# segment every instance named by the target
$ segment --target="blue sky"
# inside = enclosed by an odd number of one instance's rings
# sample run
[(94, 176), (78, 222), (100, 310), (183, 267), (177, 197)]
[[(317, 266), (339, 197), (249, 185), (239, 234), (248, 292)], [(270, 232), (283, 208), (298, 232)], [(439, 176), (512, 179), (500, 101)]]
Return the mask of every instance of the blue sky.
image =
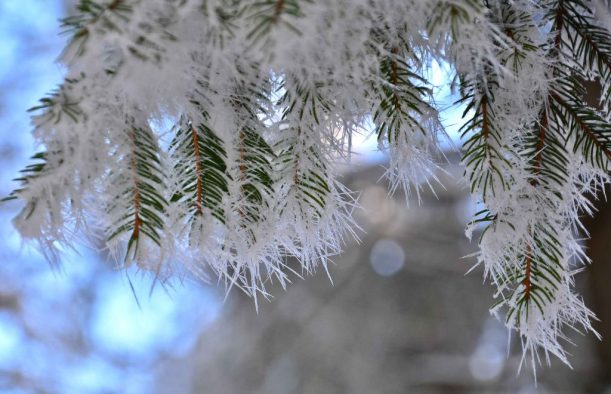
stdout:
[[(18, 211), (19, 203), (0, 204), (0, 297), (17, 296), (16, 307), (0, 307), (0, 391), (15, 393), (36, 391), (37, 387), (64, 393), (128, 392), (133, 393), (150, 393), (154, 377), (153, 371), (159, 355), (180, 357), (189, 351), (204, 328), (218, 315), (221, 305), (216, 288), (187, 282), (168, 288), (157, 285), (149, 297), (152, 278), (134, 271), (120, 272), (113, 270), (110, 262), (101, 261), (100, 255), (92, 251), (84, 250), (67, 255), (59, 272), (53, 270), (32, 247), (24, 245), (10, 224), (10, 220)], [(27, 109), (61, 82), (63, 69), (55, 62), (66, 39), (59, 34), (59, 20), (66, 11), (60, 0), (0, 0), (0, 161), (0, 196), (6, 196), (15, 185), (11, 181), (35, 151)], [(11, 373), (24, 375), (21, 387), (13, 381)], [(140, 306), (136, 302), (129, 281), (133, 284)]]

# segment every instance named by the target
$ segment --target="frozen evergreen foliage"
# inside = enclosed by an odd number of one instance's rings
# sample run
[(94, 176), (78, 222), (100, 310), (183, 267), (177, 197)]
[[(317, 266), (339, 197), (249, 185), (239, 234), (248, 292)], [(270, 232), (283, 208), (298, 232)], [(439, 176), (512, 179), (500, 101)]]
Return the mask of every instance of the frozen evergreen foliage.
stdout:
[[(34, 108), (34, 134), (42, 150), (20, 178), (21, 186), (10, 196), (24, 202), (25, 207), (13, 222), (24, 238), (35, 240), (52, 263), (59, 259), (58, 251), (104, 233), (106, 245), (124, 267), (134, 263), (164, 278), (189, 272), (207, 280), (211, 274), (257, 298), (271, 279), (285, 285), (290, 279), (287, 257), (301, 261), (302, 274), (327, 265), (330, 257), (340, 252), (347, 237), (356, 237), (351, 215), (357, 204), (352, 193), (337, 180), (337, 164), (349, 156), (351, 134), (368, 130), (378, 135), (379, 147), (390, 155), (388, 174), (392, 189), (418, 193), (420, 185), (432, 182), (439, 162), (439, 137), (444, 135), (428, 78), (431, 62), (449, 64), (466, 108), (463, 127), (465, 179), (482, 208), (466, 232), (482, 227), (478, 257), (487, 277), (498, 289), (493, 313), (503, 315), (507, 326), (517, 331), (533, 364), (552, 354), (568, 364), (563, 344), (567, 327), (590, 331), (593, 316), (573, 289), (573, 276), (588, 259), (579, 240), (580, 215), (592, 213), (591, 199), (610, 181), (611, 139), (611, 39), (607, 3), (574, 0), (81, 0), (77, 14), (62, 21), (69, 40), (61, 59), (67, 70), (64, 83)], [(174, 118), (175, 128), (164, 130), (150, 126)], [(595, 81), (601, 91), (594, 101), (586, 88)]]

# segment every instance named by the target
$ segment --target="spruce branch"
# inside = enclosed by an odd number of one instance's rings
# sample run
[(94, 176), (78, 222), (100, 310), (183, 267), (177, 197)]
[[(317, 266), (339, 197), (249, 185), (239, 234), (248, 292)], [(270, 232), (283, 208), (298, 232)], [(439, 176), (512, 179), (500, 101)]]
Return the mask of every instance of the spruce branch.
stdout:
[[(575, 150), (581, 149), (583, 156), (589, 160), (592, 164), (596, 165), (605, 170), (609, 169), (609, 160), (611, 160), (611, 125), (594, 110), (587, 106), (579, 100), (579, 89), (576, 93), (566, 90), (566, 83), (562, 88), (557, 91), (550, 93), (553, 100), (556, 105), (553, 107), (557, 116), (562, 120), (562, 124), (570, 130), (567, 139), (570, 138), (574, 139), (573, 148)], [(580, 86), (575, 84), (573, 80), (573, 86)]]
[[(34, 112), (36, 117), (37, 128), (46, 127), (50, 125), (57, 125), (66, 119), (73, 124), (77, 123), (82, 120), (84, 115), (77, 100), (71, 97), (69, 90), (72, 83), (76, 83), (76, 81), (65, 81), (67, 83), (50, 92), (48, 96), (39, 100), (39, 105), (30, 108), (27, 112)], [(51, 152), (45, 151), (39, 152), (30, 158), (40, 162), (32, 164), (21, 170), (22, 176), (13, 180), (21, 184), (20, 188), (13, 191), (5, 200), (10, 200), (15, 199), (26, 191), (28, 184), (32, 182), (37, 178), (46, 175), (54, 168), (61, 166), (64, 162), (64, 152), (57, 142), (50, 141), (46, 144), (50, 145)]]
[[(316, 87), (309, 89), (300, 85), (292, 91), (293, 86), (287, 86), (285, 82), (280, 88), (286, 91), (277, 104), (284, 108), (282, 119), (280, 125), (283, 136), (277, 146), (279, 167), (279, 173), (287, 179), (290, 185), (288, 192), (292, 197), (297, 199), (301, 211), (305, 213), (303, 204), (314, 210), (315, 215), (320, 217), (325, 208), (326, 202), (331, 191), (327, 180), (329, 171), (328, 159), (325, 152), (324, 146), (319, 136), (318, 127), (323, 127), (331, 110), (331, 105), (317, 92)], [(280, 209), (285, 210), (286, 206)]]
[(579, 1), (567, 1), (562, 4), (563, 8), (562, 16), (566, 25), (566, 37), (567, 43), (571, 51), (572, 57), (580, 63), (584, 69), (595, 71), (602, 78), (607, 81), (611, 79), (611, 34), (608, 30), (598, 26), (592, 12), (589, 2)]
[(90, 36), (92, 31), (97, 30), (105, 32), (113, 31), (119, 33), (122, 31), (121, 25), (129, 19), (132, 9), (127, 0), (109, 0), (105, 1), (87, 0), (80, 0), (76, 8), (78, 14), (61, 19), (61, 26), (64, 34), (70, 34), (71, 38), (65, 50), (67, 52), (74, 50), (77, 56), (83, 55), (86, 49), (86, 44)]
[(392, 47), (388, 56), (381, 62), (381, 71), (380, 94), (382, 98), (373, 118), (376, 125), (376, 133), (379, 140), (387, 139), (388, 143), (392, 143), (405, 128), (426, 134), (428, 131), (417, 117), (423, 114), (424, 110), (429, 107), (424, 98), (429, 96), (431, 90), (425, 85), (426, 81), (419, 75), (411, 70), (407, 56), (401, 56), (399, 47)]
[(186, 205), (189, 214), (189, 222), (194, 224), (197, 219), (203, 216), (211, 215), (222, 223), (226, 222), (223, 207), (223, 199), (227, 192), (227, 157), (222, 141), (206, 123), (209, 115), (203, 114), (204, 122), (198, 125), (194, 125), (189, 121), (185, 119), (177, 129), (176, 134), (170, 146), (171, 157), (176, 164), (174, 168), (177, 174), (180, 174), (179, 189), (171, 198), (171, 202)]
[[(439, 181), (434, 173), (438, 167), (435, 162), (437, 151), (436, 146), (441, 130), (437, 112), (431, 105), (432, 91), (427, 80), (415, 70), (419, 61), (415, 52), (399, 38), (384, 37), (384, 32), (374, 29), (371, 33), (371, 45), (379, 60), (379, 70), (372, 82), (372, 88), (374, 105), (373, 112), (374, 131), (377, 136), (379, 149), (389, 152), (390, 160), (386, 175), (391, 184), (390, 189), (392, 194), (400, 187), (407, 197), (415, 190), (419, 201), (421, 183), (426, 183), (433, 190), (430, 180)], [(397, 43), (389, 46), (383, 43)]]
[(333, 133), (333, 104), (325, 98), (326, 85), (322, 83), (316, 83), (311, 86), (298, 85), (294, 76), (287, 76), (279, 88), (283, 92), (278, 104), (283, 110), (282, 118), (276, 127), (281, 130), (280, 139), (276, 145), (277, 155), (278, 190), (279, 194), (277, 208), (281, 219), (289, 224), (287, 230), (290, 235), (284, 245), (288, 253), (299, 258), (304, 272), (313, 273), (317, 266), (322, 265), (326, 271), (329, 258), (341, 251), (347, 235), (353, 235), (356, 239), (356, 234), (350, 234), (350, 229), (356, 226), (350, 215), (355, 205), (354, 199), (342, 184), (334, 178), (332, 151), (333, 145), (328, 143)]
[(484, 84), (478, 84), (472, 89), (464, 94), (463, 98), (458, 102), (468, 102), (462, 117), (473, 111), (473, 116), (460, 128), (461, 139), (464, 139), (462, 160), (469, 183), (472, 192), (480, 192), (485, 203), (489, 196), (493, 197), (500, 191), (506, 189), (506, 175), (504, 169), (511, 165), (506, 157), (508, 149), (503, 142), (503, 136), (495, 124), (494, 105), (494, 100), (491, 95), (491, 90), (494, 86), (494, 82), (488, 82)]
[(269, 35), (271, 29), (280, 23), (294, 33), (301, 35), (300, 31), (290, 19), (303, 17), (302, 8), (300, 3), (312, 2), (309, 0), (261, 0), (253, 3), (247, 12), (249, 16), (253, 21), (253, 26), (251, 30), (248, 34), (249, 38), (256, 42)]
[[(28, 184), (35, 180), (37, 178), (43, 175), (48, 164), (47, 159), (47, 151), (37, 153), (30, 158), (32, 160), (36, 160), (37, 162), (28, 165), (20, 171), (21, 176), (12, 180), (20, 183), (20, 187), (14, 190), (6, 197), (1, 200), (0, 201), (9, 201), (18, 199), (20, 194), (24, 193), (28, 187)], [(27, 220), (33, 214), (35, 207), (35, 203), (33, 202), (28, 205), (27, 213), (25, 213), (25, 219)], [(62, 165), (61, 161), (57, 164)]]
[(155, 135), (149, 127), (141, 122), (131, 119), (126, 122), (126, 129), (120, 133), (125, 140), (116, 153), (114, 159), (122, 165), (109, 174), (107, 193), (112, 197), (106, 208), (107, 214), (111, 220), (106, 230), (108, 242), (112, 249), (116, 249), (120, 241), (127, 240), (127, 250), (123, 261), (125, 265), (130, 265), (133, 261), (145, 266), (154, 262), (150, 261), (154, 255), (149, 249), (149, 241), (161, 248), (162, 242), (161, 238), (164, 227), (164, 218), (167, 202), (163, 194), (164, 186), (164, 176), (159, 155), (159, 149)]

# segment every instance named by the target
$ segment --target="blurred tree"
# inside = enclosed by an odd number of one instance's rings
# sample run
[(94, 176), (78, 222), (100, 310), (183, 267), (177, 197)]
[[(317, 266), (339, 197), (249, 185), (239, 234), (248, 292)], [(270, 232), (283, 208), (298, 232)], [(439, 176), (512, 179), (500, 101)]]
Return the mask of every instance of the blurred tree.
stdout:
[(611, 259), (608, 252), (611, 239), (611, 206), (606, 199), (611, 194), (611, 188), (607, 187), (604, 195), (601, 194), (596, 204), (597, 213), (595, 217), (590, 218), (584, 223), (590, 234), (590, 238), (587, 244), (588, 253), (596, 263), (589, 267), (586, 284), (590, 303), (599, 320), (593, 325), (605, 340), (599, 342), (596, 347), (598, 359), (599, 375), (598, 379), (593, 382), (595, 392), (611, 384), (611, 371), (608, 367), (611, 363), (611, 342), (607, 339), (611, 337), (611, 292), (609, 292), (609, 280), (611, 276)]

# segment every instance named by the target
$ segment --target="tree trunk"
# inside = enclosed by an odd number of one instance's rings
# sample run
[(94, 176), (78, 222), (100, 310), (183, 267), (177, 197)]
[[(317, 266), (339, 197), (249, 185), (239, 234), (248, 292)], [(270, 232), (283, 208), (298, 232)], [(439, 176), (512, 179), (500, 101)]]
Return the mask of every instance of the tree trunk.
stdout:
[[(602, 342), (597, 340), (596, 349), (598, 376), (595, 390), (611, 386), (611, 252), (611, 202), (605, 201), (604, 196), (596, 203), (598, 211), (593, 218), (589, 218), (584, 222), (592, 238), (587, 243), (588, 248), (587, 253), (593, 259), (593, 264), (587, 268), (586, 293), (589, 297), (588, 304), (600, 320), (593, 325), (603, 338)], [(611, 196), (611, 189), (607, 187), (606, 196)]]

